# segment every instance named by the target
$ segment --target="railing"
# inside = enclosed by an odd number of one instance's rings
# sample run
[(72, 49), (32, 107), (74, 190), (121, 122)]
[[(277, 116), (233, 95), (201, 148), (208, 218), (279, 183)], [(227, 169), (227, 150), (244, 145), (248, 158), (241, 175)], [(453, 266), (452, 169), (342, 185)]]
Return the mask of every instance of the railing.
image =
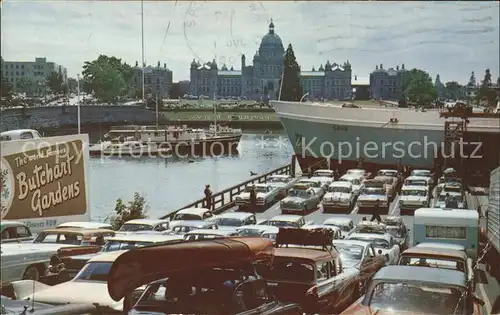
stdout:
[[(231, 208), (235, 205), (235, 197), (239, 195), (245, 188), (247, 185), (266, 182), (268, 178), (273, 175), (282, 175), (282, 174), (295, 176), (295, 160), (292, 158), (292, 163), (273, 170), (267, 173), (226, 189), (217, 193), (212, 196), (212, 205), (213, 213), (216, 214), (223, 212)], [(179, 209), (159, 218), (164, 219), (170, 218), (182, 209), (191, 208), (201, 208), (205, 206), (206, 201), (205, 197), (198, 200)]]

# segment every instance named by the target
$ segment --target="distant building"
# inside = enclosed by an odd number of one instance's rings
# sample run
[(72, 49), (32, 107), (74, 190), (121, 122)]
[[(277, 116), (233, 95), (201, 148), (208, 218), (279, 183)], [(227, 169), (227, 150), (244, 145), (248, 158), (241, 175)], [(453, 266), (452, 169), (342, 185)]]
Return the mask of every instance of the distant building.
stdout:
[(368, 76), (359, 76), (356, 74), (352, 74), (351, 85), (352, 85), (353, 99), (356, 100), (368, 100), (371, 98), (370, 83), (370, 77)]
[[(167, 67), (165, 62), (162, 68), (159, 60), (156, 67), (150, 66), (144, 66), (144, 83), (145, 95), (154, 97), (158, 96), (160, 98), (167, 98), (172, 85), (173, 79), (172, 71)], [(137, 60), (134, 68), (133, 66), (134, 74), (134, 81), (136, 89), (139, 95), (142, 93), (142, 68), (138, 66)]]
[[(253, 57), (253, 64), (247, 65), (245, 54), (241, 58), (241, 70), (235, 70), (232, 66), (229, 70), (225, 64), (219, 69), (215, 60), (202, 64), (198, 61), (193, 60), (190, 67), (190, 95), (203, 96), (210, 98), (215, 95), (219, 97), (245, 97), (251, 99), (277, 99), (283, 67), (285, 51), (281, 38), (276, 34), (273, 22), (271, 21), (268, 32), (262, 39), (258, 50)], [(350, 99), (352, 94), (351, 79), (351, 66), (348, 61), (341, 65), (327, 61), (324, 67), (322, 66), (316, 71), (301, 71), (301, 81), (304, 94), (309, 93), (309, 98), (340, 99)]]
[(375, 70), (370, 75), (370, 85), (371, 95), (372, 99), (394, 100), (398, 100), (401, 96), (401, 80), (402, 74), (405, 70), (405, 66), (403, 63), (401, 67), (397, 66), (396, 69), (392, 68), (386, 69), (383, 68), (383, 64), (380, 64), (380, 66), (376, 66)]
[(61, 72), (65, 83), (67, 79), (67, 70), (65, 67), (54, 62), (48, 62), (45, 57), (38, 57), (33, 61), (7, 61), (1, 60), (1, 64), (2, 76), (6, 81), (10, 82), (15, 92), (19, 92), (23, 93), (32, 94), (36, 93), (41, 94), (45, 90), (46, 84), (46, 79), (54, 72)]
[(179, 85), (180, 95), (182, 96), (186, 94), (189, 94), (190, 86), (190, 81), (188, 80), (178, 81)]

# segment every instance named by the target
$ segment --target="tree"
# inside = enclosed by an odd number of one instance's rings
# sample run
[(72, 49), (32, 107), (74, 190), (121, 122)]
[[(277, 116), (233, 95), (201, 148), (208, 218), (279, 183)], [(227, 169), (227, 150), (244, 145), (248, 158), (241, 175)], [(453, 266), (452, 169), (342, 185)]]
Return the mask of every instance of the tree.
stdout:
[(177, 83), (173, 83), (169, 92), (170, 99), (177, 99), (181, 97), (182, 96), (181, 93), (180, 83), (176, 82)]
[(1, 71), (0, 73), (1, 97), (4, 98), (11, 98), (13, 94), (13, 88), (10, 82), (3, 77), (3, 73)]
[(52, 72), (47, 78), (46, 83), (47, 81), (47, 86), (53, 93), (58, 94), (63, 94), (65, 91), (65, 84), (63, 76), (61, 72)]
[(402, 75), (402, 85), (401, 89), (403, 92), (405, 99), (418, 105), (428, 105), (437, 99), (437, 93), (436, 88), (433, 83), (432, 79), (428, 73), (422, 70), (417, 69), (413, 69), (410, 71), (405, 71)]
[(446, 97), (446, 89), (445, 85), (441, 82), (439, 73), (437, 74), (434, 84), (437, 93), (439, 98), (443, 98)]
[(125, 204), (122, 199), (117, 199), (114, 211), (114, 213), (106, 219), (112, 226), (114, 230), (118, 230), (124, 223), (130, 220), (147, 218), (147, 211), (148, 207), (144, 198), (137, 191), (134, 194), (133, 200), (128, 202), (128, 204)]
[(133, 70), (128, 64), (124, 63), (119, 59), (115, 57), (109, 57), (105, 55), (100, 55), (95, 61), (86, 61), (84, 64), (82, 73), (85, 81), (84, 85), (84, 89), (87, 93), (94, 92), (94, 96), (101, 101), (116, 103), (120, 98), (129, 97), (133, 97), (135, 93), (135, 89), (133, 87)]
[(457, 82), (455, 81), (450, 81), (445, 83), (445, 95), (447, 99), (459, 100), (465, 98), (464, 87)]
[[(302, 98), (303, 92), (301, 84), (300, 75), (300, 67), (298, 64), (291, 44), (289, 44), (287, 49), (285, 53), (283, 75), (283, 85), (280, 81), (280, 86), (282, 86), (281, 93), (281, 100), (288, 101), (298, 101)], [(279, 88), (277, 92), (279, 96)]]
[(68, 88), (70, 92), (75, 93), (77, 92), (78, 82), (75, 78), (68, 78), (67, 81)]
[(481, 85), (477, 94), (476, 95), (477, 100), (480, 101), (486, 101), (489, 107), (490, 106), (495, 106), (497, 95), (496, 91), (492, 88), (492, 84), (491, 75), (490, 69), (486, 69), (484, 78), (481, 82)]

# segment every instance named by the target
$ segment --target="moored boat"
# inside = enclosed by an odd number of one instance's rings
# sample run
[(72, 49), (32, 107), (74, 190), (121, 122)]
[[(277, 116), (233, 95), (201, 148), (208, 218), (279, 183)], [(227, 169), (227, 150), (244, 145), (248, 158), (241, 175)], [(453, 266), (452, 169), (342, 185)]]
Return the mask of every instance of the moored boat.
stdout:
[(167, 156), (172, 153), (172, 149), (165, 147), (161, 147), (156, 143), (136, 141), (126, 141), (119, 143), (109, 141), (105, 142), (101, 142), (101, 143), (91, 147), (89, 151), (91, 155), (112, 156), (125, 156), (138, 157)]
[[(331, 168), (347, 169), (355, 167), (361, 163), (364, 169), (377, 169), (385, 167), (403, 165), (422, 168), (434, 168), (443, 162), (443, 156), (449, 159), (461, 154), (456, 152), (462, 150), (472, 163), (481, 167), (491, 168), (498, 163), (498, 153), (491, 152), (492, 149), (497, 151), (500, 140), (500, 115), (496, 113), (478, 113), (469, 108), (448, 109), (449, 113), (441, 113), (437, 110), (426, 110), (405, 108), (371, 107), (350, 108), (324, 103), (308, 103), (273, 101), (272, 105), (286, 130), (302, 169), (317, 169), (327, 164), (329, 160), (333, 161)], [(452, 157), (448, 147), (454, 142), (456, 155)], [(481, 157), (474, 160), (475, 155)]]

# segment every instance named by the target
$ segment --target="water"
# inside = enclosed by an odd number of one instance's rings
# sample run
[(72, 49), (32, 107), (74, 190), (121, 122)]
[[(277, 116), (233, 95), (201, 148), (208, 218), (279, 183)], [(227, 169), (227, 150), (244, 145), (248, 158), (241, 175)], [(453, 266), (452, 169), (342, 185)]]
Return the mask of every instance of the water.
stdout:
[(138, 192), (145, 197), (148, 204), (148, 213), (150, 218), (155, 218), (166, 214), (203, 197), (203, 191), (206, 184), (210, 184), (214, 193), (240, 183), (250, 178), (250, 171), (261, 174), (290, 163), (293, 150), (284, 133), (277, 138), (256, 134), (244, 134), (239, 145), (239, 155), (233, 156), (199, 158), (190, 163), (188, 159), (174, 159), (146, 158), (140, 159), (128, 158), (90, 158), (90, 183), (89, 181), (91, 215), (93, 219), (100, 220), (112, 213), (117, 199), (121, 198), (125, 201), (132, 200), (134, 192)]

